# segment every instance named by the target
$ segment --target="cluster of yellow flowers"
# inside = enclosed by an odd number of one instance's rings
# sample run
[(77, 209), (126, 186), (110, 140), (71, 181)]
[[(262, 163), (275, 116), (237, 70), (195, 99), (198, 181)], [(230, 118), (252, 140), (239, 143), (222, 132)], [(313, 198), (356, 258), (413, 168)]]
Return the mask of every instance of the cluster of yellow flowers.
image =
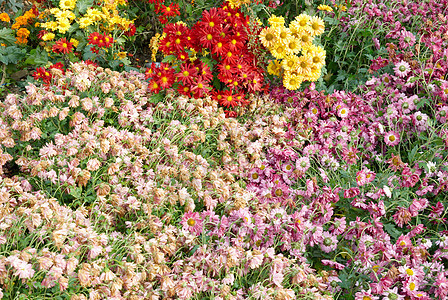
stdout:
[(302, 13), (293, 20), (288, 27), (286, 27), (284, 18), (273, 15), (268, 21), (270, 26), (262, 30), (259, 36), (261, 42), (270, 52), (276, 59), (271, 62), (268, 67), (268, 73), (283, 78), (283, 84), (287, 89), (292, 90), (298, 89), (303, 81), (315, 81), (321, 76), (321, 70), (325, 63), (326, 51), (321, 47), (313, 44), (314, 38), (324, 32), (325, 28), (324, 21), (320, 18), (316, 16), (312, 16)]
[[(76, 6), (77, 0), (61, 0), (58, 7), (53, 8), (48, 11), (54, 18), (54, 20), (45, 22), (40, 24), (41, 27), (53, 33), (57, 31), (61, 34), (67, 33), (73, 25), (74, 21), (79, 24), (79, 29), (85, 29), (91, 25), (96, 26), (96, 29), (106, 32), (117, 30), (125, 31), (129, 29), (129, 25), (133, 23), (133, 21), (120, 17), (118, 13), (117, 6), (126, 4), (126, 0), (101, 0), (103, 5), (99, 8), (92, 7), (87, 9), (87, 11), (81, 16), (76, 16), (72, 10), (74, 10)], [(44, 37), (44, 40), (50, 40), (54, 38), (54, 34), (50, 35)]]

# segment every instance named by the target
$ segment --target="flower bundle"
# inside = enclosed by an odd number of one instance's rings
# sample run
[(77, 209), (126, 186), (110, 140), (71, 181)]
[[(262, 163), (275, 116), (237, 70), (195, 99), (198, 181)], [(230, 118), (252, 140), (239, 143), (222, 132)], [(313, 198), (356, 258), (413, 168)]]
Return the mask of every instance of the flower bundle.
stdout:
[(198, 98), (209, 94), (224, 107), (233, 107), (245, 105), (245, 94), (262, 90), (264, 85), (263, 71), (257, 66), (257, 59), (248, 48), (248, 25), (249, 19), (237, 8), (232, 8), (224, 3), (220, 8), (213, 8), (208, 11), (204, 11), (201, 19), (191, 29), (181, 22), (167, 25), (164, 29), (164, 33), (159, 42), (158, 48), (163, 54), (172, 56), (173, 71), (169, 71), (167, 64), (160, 68), (172, 73), (172, 80), (160, 81), (160, 71), (156, 71), (151, 68), (146, 72), (156, 90), (159, 91), (159, 87), (168, 88), (174, 85), (181, 94)]
[(297, 90), (304, 81), (316, 81), (321, 75), (321, 70), (325, 63), (325, 50), (321, 47), (313, 44), (314, 38), (324, 32), (325, 26), (323, 20), (317, 16), (312, 17), (305, 13), (303, 13), (298, 16), (290, 23), (289, 27), (285, 27), (285, 21), (283, 17), (271, 16), (268, 21), (270, 26), (265, 28), (260, 32), (259, 37), (261, 42), (270, 52), (276, 58), (268, 65), (268, 73), (282, 78), (283, 84), (288, 90)]

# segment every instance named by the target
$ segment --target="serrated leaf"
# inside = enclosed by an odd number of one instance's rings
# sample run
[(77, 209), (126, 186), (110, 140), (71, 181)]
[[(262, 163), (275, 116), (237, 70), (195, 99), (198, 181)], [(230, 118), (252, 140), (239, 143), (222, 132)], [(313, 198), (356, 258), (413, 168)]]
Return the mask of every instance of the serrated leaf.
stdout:
[(47, 64), (48, 60), (48, 55), (46, 51), (44, 50), (34, 49), (32, 50), (31, 50), (30, 54), (26, 60), (25, 59), (25, 64), (31, 65), (42, 66)]
[(165, 57), (163, 57), (165, 58), (161, 61), (165, 63), (170, 63), (174, 61), (176, 58), (177, 57), (173, 55), (169, 55)]
[(12, 46), (8, 47), (0, 47), (0, 62), (7, 65), (10, 64), (17, 64), (20, 60), (24, 58), (26, 50), (15, 46)]
[(9, 28), (2, 28), (0, 31), (0, 41), (5, 44), (8, 45), (14, 45), (14, 44), (16, 40), (14, 30), (13, 30)]
[(389, 233), (393, 238), (397, 239), (401, 234), (401, 232), (397, 229), (396, 229), (395, 225), (388, 223), (390, 224), (385, 224), (384, 227), (387, 233)]
[(82, 14), (84, 14), (87, 10), (89, 8), (93, 6), (94, 1), (92, 0), (78, 0), (76, 3), (76, 9)]

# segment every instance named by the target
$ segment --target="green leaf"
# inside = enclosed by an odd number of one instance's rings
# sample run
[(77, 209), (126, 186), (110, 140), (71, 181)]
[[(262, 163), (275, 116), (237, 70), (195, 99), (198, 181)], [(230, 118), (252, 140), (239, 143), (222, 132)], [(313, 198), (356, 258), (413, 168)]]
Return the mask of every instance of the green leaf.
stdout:
[(408, 157), (409, 162), (413, 163), (412, 162), (414, 161), (415, 155), (419, 147), (419, 145), (417, 145), (409, 152)]
[(70, 190), (69, 194), (73, 196), (74, 198), (79, 199), (81, 196), (82, 192), (82, 188), (78, 187), (72, 187), (71, 189), (70, 187)]
[(174, 61), (176, 58), (177, 57), (173, 55), (169, 55), (165, 57), (163, 57), (165, 58), (161, 61), (165, 63), (170, 63)]
[(20, 60), (24, 58), (26, 51), (25, 49), (22, 49), (16, 46), (12, 46), (8, 47), (0, 47), (0, 62), (7, 65), (10, 64), (17, 64)]
[(48, 60), (48, 55), (46, 51), (42, 49), (43, 50), (38, 49), (34, 49), (30, 51), (30, 55), (28, 57), (25, 61), (25, 64), (32, 65), (42, 66), (47, 64)]
[(7, 45), (14, 45), (14, 44), (16, 40), (14, 30), (13, 30), (9, 28), (2, 28), (0, 31), (0, 42), (1, 42)]
[(93, 6), (94, 1), (92, 0), (78, 0), (76, 4), (76, 9), (82, 14), (84, 14), (87, 10), (89, 8)]
[(388, 223), (390, 224), (385, 224), (384, 227), (387, 233), (389, 233), (392, 237), (396, 239), (400, 236), (401, 236), (401, 232), (395, 227), (395, 225)]

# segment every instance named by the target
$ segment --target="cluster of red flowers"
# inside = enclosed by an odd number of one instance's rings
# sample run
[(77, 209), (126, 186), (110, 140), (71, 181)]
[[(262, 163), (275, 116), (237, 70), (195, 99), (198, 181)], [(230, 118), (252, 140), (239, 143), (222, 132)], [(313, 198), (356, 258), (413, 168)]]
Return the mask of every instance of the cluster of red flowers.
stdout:
[(93, 53), (98, 53), (99, 49), (102, 48), (107, 48), (111, 47), (114, 42), (114, 41), (113, 37), (107, 34), (101, 34), (97, 32), (94, 32), (89, 35), (88, 40), (91, 45), (93, 45), (94, 46), (90, 48)]
[(55, 43), (52, 47), (53, 52), (58, 53), (68, 54), (69, 53), (73, 50), (73, 43), (70, 43), (66, 38), (62, 38), (55, 42)]
[(158, 17), (160, 22), (165, 25), (168, 21), (168, 18), (170, 18), (181, 15), (180, 14), (180, 8), (178, 4), (176, 3), (172, 3), (168, 6), (155, 2), (155, 13), (159, 15)]
[(42, 67), (37, 68), (35, 72), (32, 75), (32, 77), (36, 80), (42, 79), (44, 83), (49, 84), (50, 84), (53, 77), (51, 70), (52, 69), (56, 69), (60, 70), (63, 74), (65, 73), (63, 64), (60, 62), (57, 63), (52, 65), (50, 68), (46, 69)]
[[(159, 50), (166, 55), (175, 55), (179, 61), (179, 71), (175, 76), (179, 83), (179, 92), (186, 95), (197, 97), (207, 94), (212, 95), (222, 106), (233, 107), (247, 104), (243, 95), (251, 92), (262, 91), (264, 84), (263, 70), (257, 68), (257, 59), (247, 48), (248, 41), (247, 30), (249, 19), (237, 8), (233, 9), (226, 5), (219, 8), (214, 8), (203, 12), (202, 19), (190, 29), (182, 23), (168, 24), (164, 29), (165, 36), (160, 41)], [(217, 76), (225, 90), (207, 92), (213, 88), (206, 86), (207, 81), (203, 77), (203, 63), (190, 63), (192, 51), (211, 56), (217, 63), (214, 67), (214, 71), (219, 74)]]

